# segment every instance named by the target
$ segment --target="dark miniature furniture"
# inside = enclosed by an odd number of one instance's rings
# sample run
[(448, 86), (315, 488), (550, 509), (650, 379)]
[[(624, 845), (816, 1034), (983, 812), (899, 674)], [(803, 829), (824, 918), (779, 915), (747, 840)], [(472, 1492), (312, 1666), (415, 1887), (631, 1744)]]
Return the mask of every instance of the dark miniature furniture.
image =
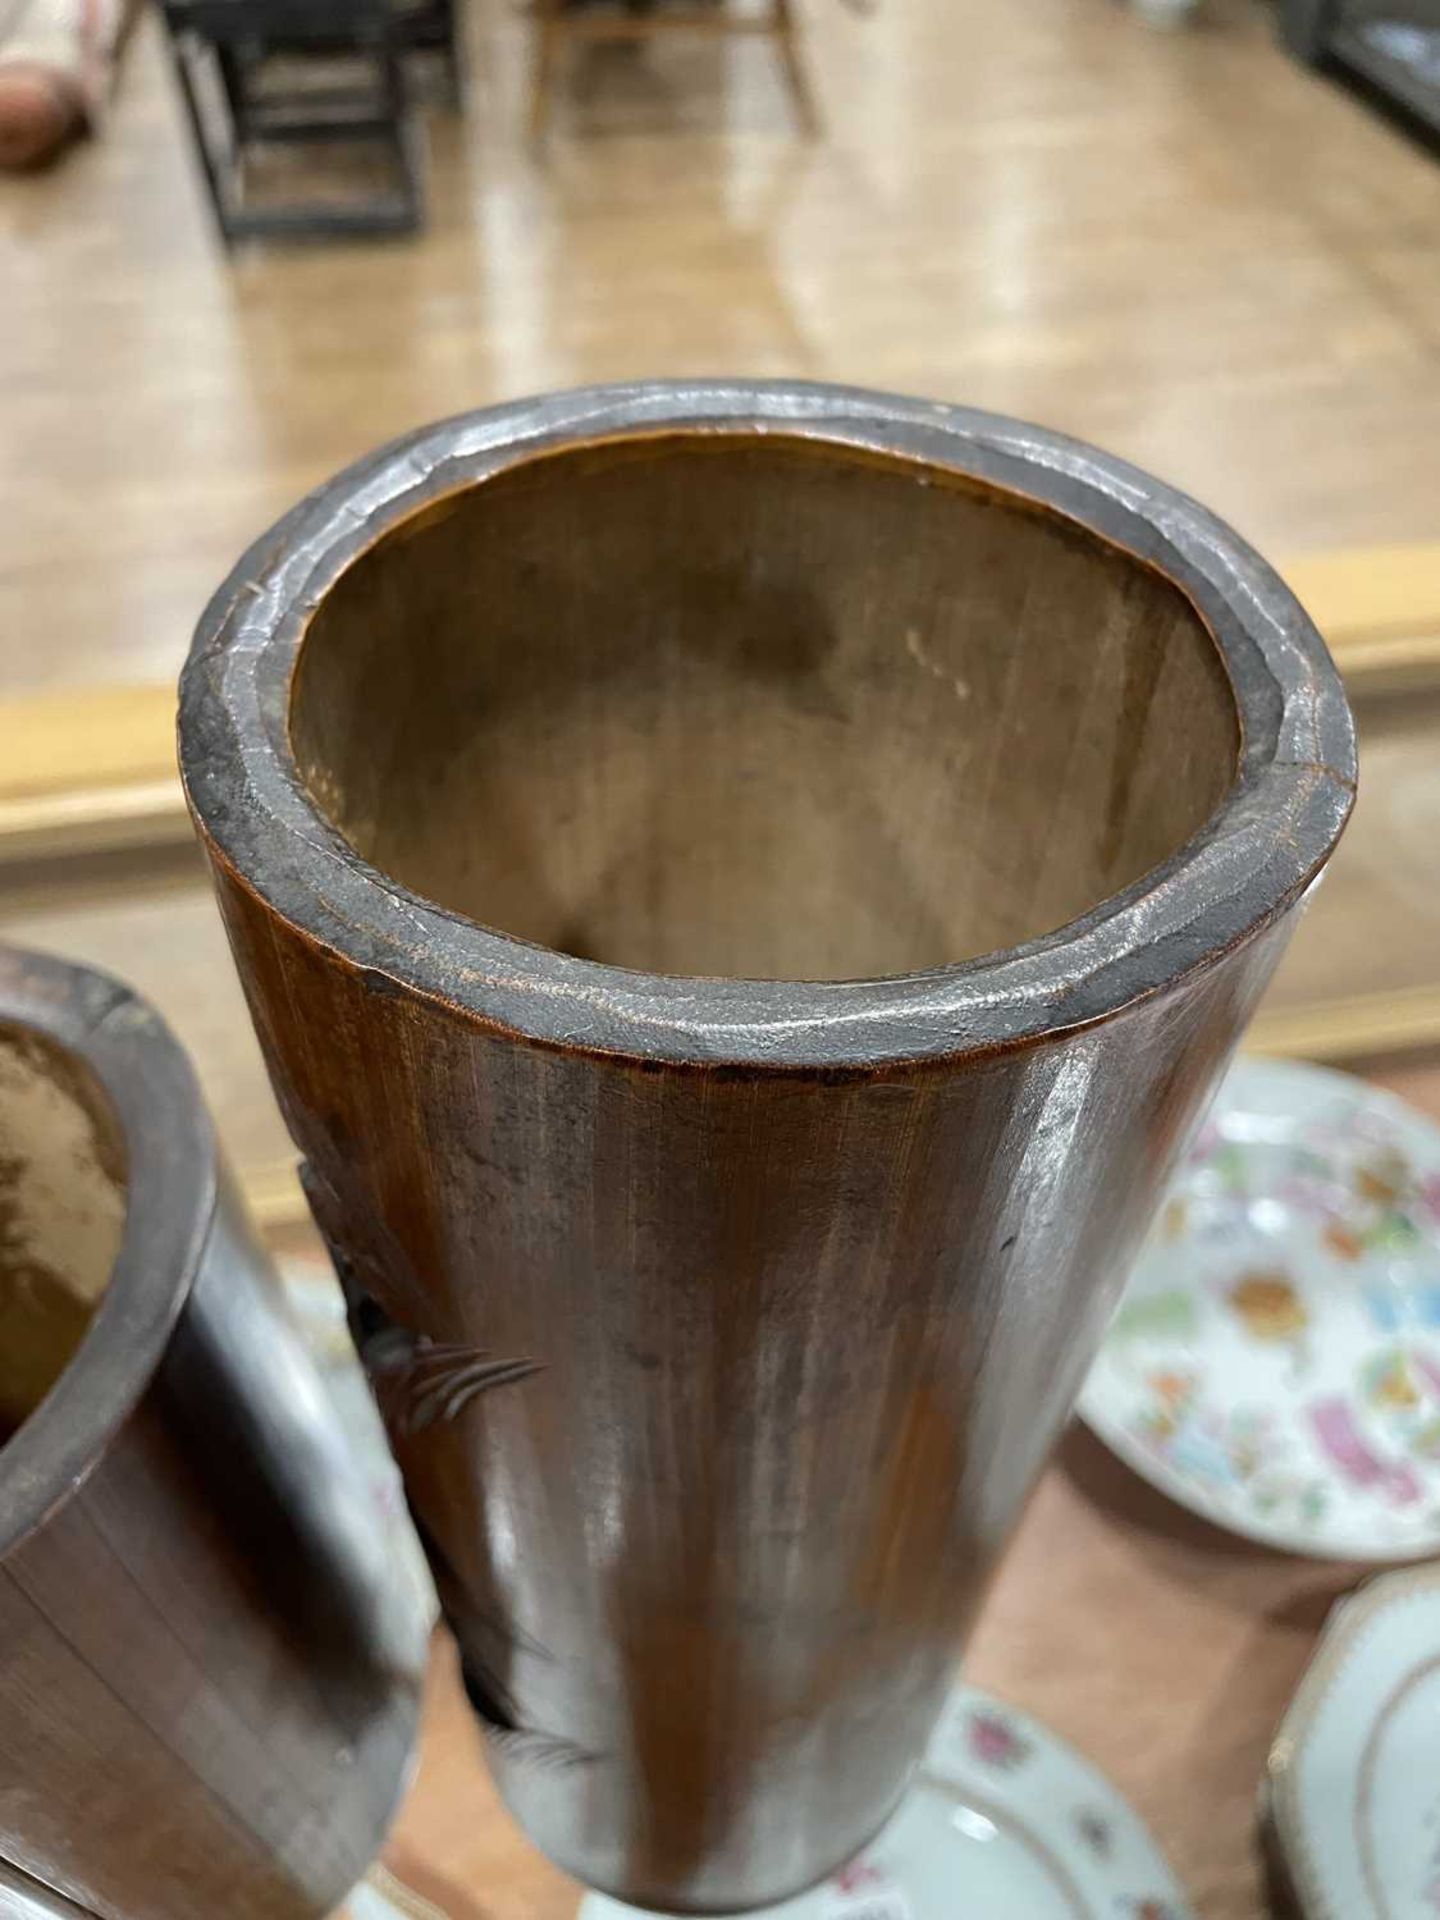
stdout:
[[(423, 186), (417, 121), (407, 66), (416, 48), (440, 52), (452, 93), (458, 96), (460, 67), (453, 0), (427, 0), (405, 8), (390, 0), (162, 0), (172, 56), (217, 221), (227, 245), (245, 237), (405, 233), (418, 228), (423, 218)], [(255, 176), (267, 159), (322, 142), (349, 148), (365, 178), (363, 188), (342, 197), (317, 193), (299, 168), (299, 191), (262, 198), (255, 193)]]
[(1331, 64), (1362, 81), (1382, 97), (1419, 121), (1429, 132), (1440, 135), (1440, 0), (1284, 0), (1282, 15), (1284, 37), (1290, 49), (1309, 64)]

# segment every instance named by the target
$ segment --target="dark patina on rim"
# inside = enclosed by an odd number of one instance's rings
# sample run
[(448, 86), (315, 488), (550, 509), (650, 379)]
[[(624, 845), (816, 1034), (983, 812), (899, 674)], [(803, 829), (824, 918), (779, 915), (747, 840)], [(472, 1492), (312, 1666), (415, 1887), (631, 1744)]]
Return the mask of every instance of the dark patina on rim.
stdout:
[[(1012, 1046), (1109, 1017), (1252, 938), (1297, 899), (1329, 856), (1353, 803), (1356, 772), (1354, 730), (1340, 679), (1314, 626), (1279, 577), (1245, 542), (1198, 504), (1133, 467), (1060, 435), (977, 411), (804, 382), (655, 383), (590, 389), (502, 406), (426, 428), (358, 462), (302, 502), (244, 555), (203, 615), (181, 684), (181, 766), (191, 806), (216, 858), (245, 886), (258, 874), (272, 910), (348, 962), (522, 1039), (639, 1059), (757, 1069), (861, 1071)], [(298, 771), (289, 740), (290, 682), (309, 621), (337, 579), (377, 541), (436, 501), (538, 457), (585, 444), (677, 434), (784, 438), (941, 469), (1078, 527), (1164, 576), (1195, 608), (1228, 671), (1242, 735), (1236, 780), (1210, 819), (1166, 861), (1063, 928), (1012, 948), (928, 971), (851, 981), (752, 980), (649, 974), (579, 958), (508, 936), (422, 898), (367, 864), (316, 805)]]
[(41, 1036), (93, 1074), (116, 1120), (125, 1152), (125, 1211), (121, 1239), (109, 1277), (85, 1333), (62, 1374), (0, 1450), (0, 1561), (78, 1489), (101, 1460), (154, 1377), (195, 1282), (217, 1202), (216, 1158), (210, 1124), (191, 1065), (164, 1022), (123, 984), (107, 975), (32, 952), (0, 949), (0, 1025)]

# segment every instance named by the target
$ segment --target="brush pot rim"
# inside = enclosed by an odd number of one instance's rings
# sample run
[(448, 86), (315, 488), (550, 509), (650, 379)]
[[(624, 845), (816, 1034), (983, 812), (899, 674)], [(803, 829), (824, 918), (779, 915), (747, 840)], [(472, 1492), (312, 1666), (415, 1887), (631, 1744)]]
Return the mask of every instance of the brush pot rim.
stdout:
[[(1330, 853), (1352, 805), (1356, 771), (1353, 727), (1340, 680), (1316, 630), (1287, 588), (1250, 547), (1203, 507), (1124, 463), (1062, 436), (978, 411), (817, 384), (653, 382), (524, 400), (428, 427), (367, 457), (312, 494), (249, 549), (204, 613), (181, 685), (181, 766), (188, 794), (213, 858), (305, 934), (363, 969), (534, 1043), (676, 1064), (854, 1072), (1015, 1046), (1108, 1017), (1212, 963), (1271, 923), (1306, 889)], [(497, 475), (575, 449), (674, 435), (807, 446), (838, 457), (899, 462), (1075, 529), (1168, 582), (1189, 604), (1219, 655), (1233, 696), (1240, 748), (1233, 778), (1211, 815), (1159, 864), (1055, 931), (953, 964), (859, 980), (752, 979), (643, 972), (533, 944), (438, 905), (372, 866), (343, 836), (306, 786), (291, 739), (291, 688), (306, 634), (335, 584), (379, 542)]]
[(106, 1285), (79, 1345), (45, 1397), (0, 1449), (0, 1563), (77, 1491), (109, 1449), (156, 1373), (197, 1276), (217, 1201), (216, 1155), (211, 1127), (192, 1068), (177, 1041), (157, 1015), (120, 982), (96, 970), (20, 949), (0, 948), (0, 1027), (39, 1038), (90, 1075), (123, 1144), (125, 1210), (120, 1242)]

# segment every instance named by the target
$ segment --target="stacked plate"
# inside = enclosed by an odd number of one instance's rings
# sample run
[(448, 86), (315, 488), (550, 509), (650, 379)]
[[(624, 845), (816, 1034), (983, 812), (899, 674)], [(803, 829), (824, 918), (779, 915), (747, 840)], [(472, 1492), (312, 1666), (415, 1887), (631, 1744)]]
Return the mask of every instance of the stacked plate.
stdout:
[(1270, 1754), (1264, 1811), (1267, 1837), (1276, 1874), (1306, 1920), (1432, 1920), (1440, 1910), (1440, 1568), (1382, 1576), (1336, 1610)]

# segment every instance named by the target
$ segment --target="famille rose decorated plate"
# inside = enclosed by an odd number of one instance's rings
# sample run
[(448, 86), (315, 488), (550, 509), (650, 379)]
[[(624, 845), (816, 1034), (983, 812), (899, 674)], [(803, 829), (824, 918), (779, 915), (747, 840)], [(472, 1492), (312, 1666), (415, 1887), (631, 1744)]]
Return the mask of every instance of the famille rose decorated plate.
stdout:
[[(886, 1828), (858, 1858), (820, 1887), (765, 1911), (764, 1920), (1192, 1920), (1192, 1912), (1149, 1832), (1112, 1785), (1081, 1757), (1036, 1722), (978, 1690), (962, 1686), (951, 1695), (910, 1789)], [(578, 1920), (631, 1920), (636, 1911), (597, 1893), (583, 1900)]]
[(1270, 1753), (1265, 1804), (1266, 1836), (1282, 1884), (1304, 1920), (1433, 1920), (1440, 1911), (1440, 1568), (1393, 1573), (1373, 1580), (1335, 1610)]
[(1399, 1561), (1440, 1553), (1440, 1130), (1405, 1104), (1348, 1076), (1300, 1063), (1245, 1060), (1233, 1067), (1163, 1210), (1081, 1397), (1080, 1412), (1095, 1432), (1141, 1476), (1206, 1519), (1277, 1548), (1351, 1560)]

